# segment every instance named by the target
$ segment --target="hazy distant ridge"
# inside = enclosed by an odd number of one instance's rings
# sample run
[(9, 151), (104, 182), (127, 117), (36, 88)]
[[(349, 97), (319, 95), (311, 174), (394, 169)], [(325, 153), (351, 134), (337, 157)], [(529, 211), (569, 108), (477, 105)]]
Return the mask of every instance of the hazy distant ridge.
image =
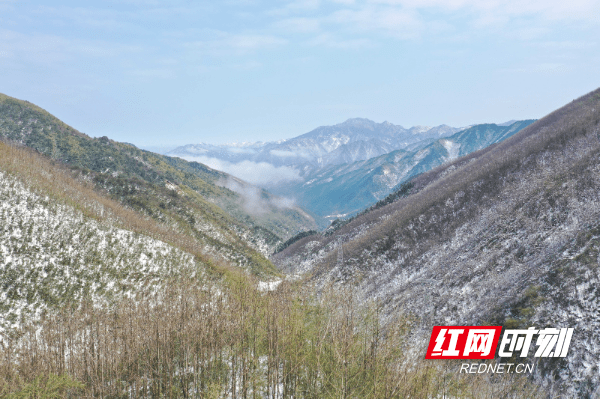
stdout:
[(191, 144), (179, 147), (167, 154), (183, 157), (200, 157), (211, 158), (234, 163), (245, 161), (266, 162), (276, 166), (293, 166), (304, 164), (323, 166), (364, 160), (415, 144), (430, 141), (453, 134), (461, 129), (442, 125), (435, 127), (416, 126), (409, 129), (388, 122), (378, 123), (362, 118), (354, 118), (333, 126), (323, 126), (297, 137), (276, 142), (256, 143), (242, 146), (230, 144), (219, 145), (203, 144)]

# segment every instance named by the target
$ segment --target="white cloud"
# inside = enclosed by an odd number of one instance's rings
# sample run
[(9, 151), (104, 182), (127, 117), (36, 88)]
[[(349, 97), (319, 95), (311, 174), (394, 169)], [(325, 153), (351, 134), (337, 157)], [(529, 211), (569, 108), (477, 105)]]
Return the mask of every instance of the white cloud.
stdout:
[[(292, 32), (323, 32), (309, 43), (313, 45), (322, 45), (334, 48), (354, 48), (372, 45), (375, 38), (349, 38), (346, 32), (363, 33), (381, 33), (404, 40), (418, 39), (427, 34), (439, 36), (449, 31), (469, 29), (493, 29), (508, 36), (517, 36), (521, 40), (531, 40), (543, 37), (554, 29), (552, 25), (558, 22), (580, 22), (598, 25), (600, 21), (600, 0), (577, 0), (570, 2), (555, 0), (542, 1), (538, 0), (505, 1), (499, 0), (367, 0), (360, 2), (341, 0), (332, 12), (309, 17), (299, 16), (279, 20), (272, 26)], [(511, 26), (508, 30), (503, 30), (515, 21), (524, 21), (525, 26)]]
[(141, 52), (142, 48), (136, 46), (89, 40), (67, 38), (55, 35), (43, 34), (24, 34), (19, 32), (7, 30), (0, 30), (0, 52), (21, 62), (48, 64), (59, 64), (85, 57), (90, 57), (99, 59), (114, 58), (122, 55)]
[(266, 47), (271, 47), (286, 44), (286, 40), (274, 36), (266, 35), (245, 35), (232, 35), (225, 39), (219, 42), (219, 45), (223, 45), (242, 50), (253, 50)]
[(233, 34), (221, 31), (211, 31), (209, 35), (214, 37), (206, 39), (184, 43), (183, 46), (192, 50), (197, 50), (215, 55), (238, 54), (244, 54), (267, 48), (275, 48), (287, 44), (288, 40), (272, 35), (250, 34)]
[(255, 150), (251, 148), (237, 147), (227, 147), (226, 150), (231, 153), (238, 154), (255, 154), (256, 152)]
[(343, 24), (358, 30), (369, 31), (381, 31), (402, 38), (414, 38), (420, 36), (424, 28), (423, 22), (418, 14), (412, 10), (408, 10), (392, 7), (376, 7), (368, 6), (358, 10), (348, 9), (340, 10), (333, 13), (329, 19), (333, 22)]
[(524, 15), (541, 16), (547, 19), (554, 20), (587, 20), (599, 22), (597, 16), (600, 9), (600, 3), (596, 0), (576, 0), (570, 1), (556, 0), (442, 0), (370, 0), (369, 2), (375, 4), (383, 4), (399, 6), (406, 9), (434, 9), (450, 11), (454, 11), (464, 9), (469, 9), (482, 14), (493, 14), (497, 16), (520, 16)]
[(321, 4), (321, 0), (292, 0), (292, 1), (288, 3), (288, 7), (292, 9), (307, 10), (314, 10), (319, 8)]
[(298, 171), (290, 167), (285, 166), (277, 167), (271, 164), (264, 162), (254, 162), (246, 160), (238, 163), (233, 163), (203, 156), (181, 156), (181, 158), (202, 163), (210, 167), (232, 175), (249, 183), (265, 187), (273, 186), (283, 182), (294, 181), (302, 181)]
[(295, 207), (295, 201), (289, 198), (272, 196), (271, 198), (267, 197), (261, 189), (257, 187), (248, 185), (233, 178), (229, 178), (216, 183), (219, 185), (239, 194), (241, 198), (241, 204), (247, 212), (255, 215), (259, 215), (267, 212), (269, 208), (288, 209)]
[(278, 29), (288, 32), (297, 33), (307, 33), (314, 32), (318, 31), (320, 27), (320, 23), (318, 19), (314, 18), (302, 18), (288, 18), (277, 21), (273, 26)]
[(287, 2), (284, 6), (268, 11), (267, 15), (289, 15), (295, 13), (309, 11), (317, 10), (321, 4), (321, 0), (292, 0)]
[(309, 159), (313, 158), (312, 157), (311, 155), (300, 151), (298, 152), (282, 150), (271, 150), (268, 152), (272, 155), (279, 157), (286, 158), (301, 157)]

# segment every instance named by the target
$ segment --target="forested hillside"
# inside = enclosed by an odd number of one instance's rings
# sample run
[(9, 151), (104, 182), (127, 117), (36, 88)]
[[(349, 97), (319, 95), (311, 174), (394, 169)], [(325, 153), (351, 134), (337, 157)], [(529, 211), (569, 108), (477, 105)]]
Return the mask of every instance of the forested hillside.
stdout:
[(427, 336), (433, 325), (502, 325), (507, 328), (550, 327), (569, 327), (575, 329), (569, 355), (566, 359), (539, 359), (535, 379), (563, 397), (585, 397), (593, 394), (600, 381), (597, 372), (600, 353), (599, 317), (600, 293), (600, 88), (572, 102), (496, 145), (461, 158), (413, 178), (405, 193), (386, 205), (378, 207), (331, 231), (303, 238), (273, 257), (274, 261), (286, 273), (310, 273), (316, 285), (339, 284), (356, 286), (364, 300), (379, 299), (391, 315), (400, 308), (421, 319), (423, 336)]
[(164, 223), (175, 225), (196, 239), (201, 240), (218, 252), (220, 247), (230, 247), (240, 240), (264, 255), (268, 254), (280, 240), (284, 240), (301, 230), (309, 229), (315, 226), (312, 218), (302, 210), (268, 193), (201, 164), (164, 156), (141, 150), (132, 145), (113, 141), (106, 137), (92, 138), (77, 131), (33, 104), (0, 94), (0, 137), (13, 143), (26, 146), (58, 162), (69, 166), (79, 179), (93, 182), (96, 188), (106, 193), (122, 204)]
[[(29, 149), (0, 144), (0, 398), (84, 397), (89, 398), (123, 397), (212, 398), (230, 397), (309, 398), (345, 397), (382, 398), (427, 397), (448, 394), (458, 397), (485, 397), (497, 392), (512, 397), (542, 397), (544, 392), (519, 376), (507, 376), (489, 382), (486, 378), (456, 375), (453, 362), (443, 365), (426, 363), (411, 356), (410, 332), (415, 322), (400, 311), (384, 324), (378, 303), (362, 303), (350, 290), (334, 286), (316, 295), (311, 286), (284, 281), (273, 291), (264, 291), (264, 285), (240, 269), (237, 259), (227, 260), (204, 252), (205, 247), (185, 233), (125, 207), (97, 192), (94, 184), (79, 181), (72, 170)], [(273, 277), (263, 269), (261, 276)]]

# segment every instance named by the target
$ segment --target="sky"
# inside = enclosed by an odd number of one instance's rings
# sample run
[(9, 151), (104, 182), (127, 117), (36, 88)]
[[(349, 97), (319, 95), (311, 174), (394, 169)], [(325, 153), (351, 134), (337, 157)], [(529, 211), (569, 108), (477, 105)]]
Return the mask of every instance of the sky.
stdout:
[(600, 0), (519, 0), (310, 0), (274, 1), (244, 0), (202, 1), (154, 0), (54, 1), (0, 0), (0, 92), (38, 105), (80, 131), (96, 137), (104, 136), (142, 146), (172, 146), (203, 142), (215, 144), (250, 141), (270, 141), (294, 137), (320, 126), (340, 123), (349, 118), (360, 117), (404, 126), (448, 124), (455, 127), (516, 119), (538, 118), (600, 86)]

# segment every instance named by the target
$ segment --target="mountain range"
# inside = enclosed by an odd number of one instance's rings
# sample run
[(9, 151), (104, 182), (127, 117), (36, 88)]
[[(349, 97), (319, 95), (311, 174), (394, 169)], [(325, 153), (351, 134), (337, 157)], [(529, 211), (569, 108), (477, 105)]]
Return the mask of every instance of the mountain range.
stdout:
[(178, 147), (167, 154), (191, 159), (202, 157), (206, 159), (212, 158), (233, 163), (245, 161), (266, 162), (276, 166), (294, 166), (308, 164), (322, 167), (327, 165), (347, 163), (371, 158), (414, 145), (424, 145), (436, 139), (450, 135), (460, 130), (444, 125), (433, 127), (416, 126), (409, 129), (388, 122), (378, 123), (362, 118), (354, 118), (333, 126), (324, 126), (294, 138), (275, 142), (263, 142), (226, 145), (192, 144)]
[(386, 197), (404, 182), (419, 174), (430, 170), (445, 163), (504, 140), (535, 121), (531, 120), (514, 122), (506, 127), (493, 124), (476, 125), (447, 137), (436, 140), (417, 150), (398, 150), (366, 160), (317, 168), (303, 167), (303, 181), (286, 183), (270, 188), (275, 193), (295, 198), (299, 204), (328, 222), (336, 219), (352, 216)]
[[(140, 150), (133, 145), (84, 135), (31, 103), (0, 95), (0, 371), (0, 397), (25, 397), (32, 392), (48, 397), (250, 397), (453, 397), (594, 398), (600, 394), (600, 196), (600, 88), (537, 120), (479, 125), (419, 141), (366, 160), (325, 164), (316, 157), (295, 172), (313, 177), (299, 184), (303, 191), (349, 214), (318, 233), (316, 219), (287, 196), (279, 196), (203, 164)], [(533, 374), (463, 375), (454, 361), (423, 361), (423, 355), (434, 325), (501, 326), (505, 329), (574, 328), (566, 358), (527, 358), (535, 366)], [(327, 141), (326, 128), (306, 139)], [(360, 129), (373, 124), (355, 119)], [(495, 362), (519, 361), (496, 356)]]
[(569, 354), (566, 358), (537, 358), (534, 380), (548, 388), (549, 397), (596, 397), (600, 392), (599, 366), (600, 350), (600, 210), (600, 93), (598, 89), (553, 112), (498, 143), (443, 164), (410, 179), (396, 195), (345, 223), (340, 223), (325, 231), (301, 237), (271, 259), (285, 273), (308, 275), (317, 287), (340, 285), (356, 287), (363, 301), (374, 300), (382, 305), (382, 311), (390, 316), (400, 311), (416, 315), (421, 331), (416, 333), (412, 341), (426, 343), (433, 325), (500, 325), (506, 328), (553, 327), (575, 328)]
[(378, 123), (362, 118), (355, 118), (333, 126), (324, 126), (297, 137), (277, 142), (214, 146), (205, 144), (181, 146), (167, 154), (206, 163), (244, 179), (257, 178), (247, 171), (261, 170), (260, 179), (256, 183), (274, 193), (294, 201), (313, 214), (320, 228), (326, 228), (333, 220), (350, 216), (365, 209), (390, 194), (397, 186), (411, 177), (459, 157), (503, 140), (530, 124), (533, 120), (521, 121), (511, 121), (500, 125), (492, 124), (477, 125), (465, 128), (455, 128), (444, 125), (433, 127), (416, 126), (409, 129), (388, 122)]

